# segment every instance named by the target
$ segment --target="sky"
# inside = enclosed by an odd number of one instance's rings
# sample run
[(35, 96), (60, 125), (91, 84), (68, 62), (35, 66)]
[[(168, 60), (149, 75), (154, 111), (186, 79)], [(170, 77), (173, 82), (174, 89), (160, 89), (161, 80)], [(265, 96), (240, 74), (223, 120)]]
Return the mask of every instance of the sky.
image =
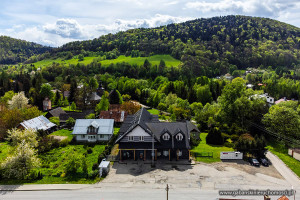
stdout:
[(156, 27), (172, 23), (178, 23), (198, 18), (205, 18), (217, 16), (234, 15), (242, 15), (264, 17), (274, 19), (300, 27), (300, 0), (210, 0), (195, 0), (191, 1), (185, 0), (88, 0), (0, 0), (0, 34), (49, 46), (56, 47), (72, 41), (93, 39), (105, 34), (141, 27), (147, 28)]

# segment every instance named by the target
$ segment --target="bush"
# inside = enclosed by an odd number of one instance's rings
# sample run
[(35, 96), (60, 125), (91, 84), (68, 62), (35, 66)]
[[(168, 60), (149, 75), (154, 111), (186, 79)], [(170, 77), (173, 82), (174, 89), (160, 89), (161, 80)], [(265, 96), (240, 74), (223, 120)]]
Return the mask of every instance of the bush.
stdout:
[(107, 156), (103, 153), (101, 153), (98, 157), (98, 163), (99, 163)]
[(237, 141), (239, 139), (239, 135), (233, 134), (235, 135), (231, 135), (230, 138), (232, 141)]
[(234, 146), (234, 143), (226, 142), (225, 141), (224, 146), (231, 148), (235, 147)]
[(98, 163), (94, 163), (92, 167), (92, 169), (93, 171), (98, 169)]
[(49, 151), (54, 148), (58, 148), (60, 146), (59, 142), (60, 141), (52, 137), (47, 136), (43, 136), (43, 138), (42, 136), (38, 142), (38, 152), (40, 153), (44, 153)]
[(90, 114), (85, 116), (85, 119), (95, 119), (95, 114), (93, 113)]
[(64, 139), (59, 142), (59, 146), (62, 147), (66, 147), (69, 143), (69, 142), (68, 138), (66, 138)]
[(220, 131), (217, 127), (212, 127), (209, 131), (209, 132), (206, 138), (206, 142), (207, 144), (222, 145), (224, 143), (224, 139)]
[(60, 122), (59, 117), (52, 117), (48, 119), (50, 120), (50, 121), (58, 126), (60, 125)]
[(94, 179), (99, 176), (99, 171), (98, 170), (94, 170), (90, 173), (89, 173), (88, 177), (91, 179)]
[(69, 117), (66, 121), (66, 125), (69, 127), (73, 127), (75, 124), (75, 119), (74, 119), (71, 117)]
[(198, 146), (200, 143), (201, 139), (197, 139), (193, 137), (191, 137), (191, 141), (189, 142), (191, 142), (191, 146), (194, 147)]
[(224, 138), (224, 142), (225, 141), (230, 138), (232, 137), (230, 135), (225, 133), (221, 133), (223, 138)]
[(87, 153), (90, 154), (93, 152), (92, 148), (90, 147), (87, 148)]

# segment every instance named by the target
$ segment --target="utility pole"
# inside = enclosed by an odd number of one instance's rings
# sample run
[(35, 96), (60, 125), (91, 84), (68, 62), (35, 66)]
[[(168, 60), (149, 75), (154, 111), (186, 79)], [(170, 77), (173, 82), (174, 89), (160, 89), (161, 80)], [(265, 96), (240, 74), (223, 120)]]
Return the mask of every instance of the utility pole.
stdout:
[(154, 164), (154, 155), (155, 157), (154, 153), (155, 155), (154, 150), (154, 133), (152, 133), (152, 151), (151, 155), (152, 153), (152, 158), (151, 167), (152, 167), (156, 166)]
[(168, 183), (166, 188), (167, 194), (167, 200), (168, 200), (168, 194), (169, 188)]

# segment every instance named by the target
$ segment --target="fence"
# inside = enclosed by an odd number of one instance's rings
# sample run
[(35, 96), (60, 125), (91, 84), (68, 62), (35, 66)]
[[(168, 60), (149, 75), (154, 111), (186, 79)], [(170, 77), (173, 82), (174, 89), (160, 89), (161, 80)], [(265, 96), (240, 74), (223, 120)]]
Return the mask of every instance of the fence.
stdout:
[(192, 152), (192, 156), (195, 157), (213, 157), (213, 152)]
[(108, 161), (118, 161), (119, 160), (119, 156), (109, 155), (108, 155), (106, 159)]

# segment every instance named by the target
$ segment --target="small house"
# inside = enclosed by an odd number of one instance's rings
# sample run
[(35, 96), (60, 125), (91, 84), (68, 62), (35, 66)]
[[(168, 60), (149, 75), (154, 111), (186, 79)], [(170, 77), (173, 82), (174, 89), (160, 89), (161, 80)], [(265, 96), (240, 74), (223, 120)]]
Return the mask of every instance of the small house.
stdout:
[(53, 132), (56, 128), (56, 124), (55, 124), (51, 122), (45, 117), (42, 114), (41, 116), (28, 120), (21, 122), (17, 128), (22, 129), (31, 129), (29, 128), (36, 130), (41, 130), (49, 132)]
[(51, 108), (51, 100), (49, 98), (45, 98), (43, 101), (43, 111), (46, 111), (51, 110), (52, 106)]
[(72, 133), (77, 141), (80, 142), (88, 142), (109, 141), (113, 134), (114, 128), (113, 130), (114, 120), (112, 119), (77, 119)]
[(127, 115), (127, 112), (123, 111), (101, 111), (99, 117), (101, 119), (114, 119), (114, 122), (117, 123), (122, 123)]
[(49, 111), (48, 112), (46, 115), (47, 118), (53, 117), (57, 117), (59, 118), (61, 123), (67, 122), (66, 121), (69, 117), (69, 116), (64, 110), (63, 111), (61, 107), (59, 107), (54, 109), (53, 109)]

